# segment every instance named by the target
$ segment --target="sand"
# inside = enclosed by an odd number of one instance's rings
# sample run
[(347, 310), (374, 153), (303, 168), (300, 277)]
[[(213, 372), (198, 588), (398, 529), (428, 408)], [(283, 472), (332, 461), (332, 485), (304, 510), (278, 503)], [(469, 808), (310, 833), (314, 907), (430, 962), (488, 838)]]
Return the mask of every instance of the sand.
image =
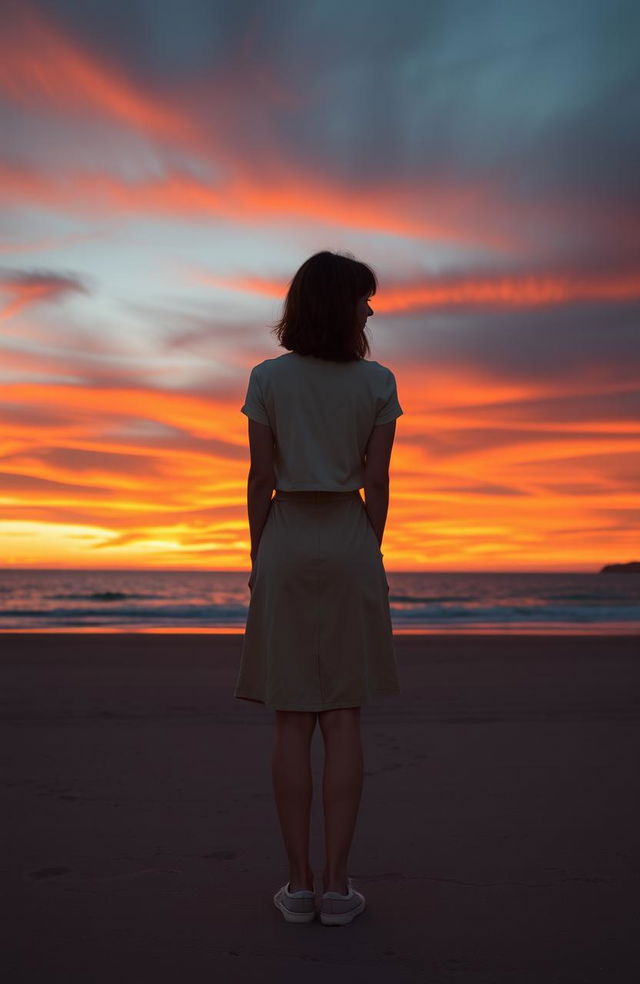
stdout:
[[(640, 838), (638, 834), (640, 723), (640, 636), (400, 636), (396, 639), (402, 696), (378, 699), (362, 711), (366, 775), (349, 869), (355, 885), (367, 896), (368, 909), (348, 927), (286, 924), (271, 899), (288, 874), (271, 787), (270, 762), (273, 711), (232, 698), (241, 642), (239, 635), (4, 635), (0, 635), (2, 810), (3, 978), (4, 982), (184, 982), (217, 981), (483, 982), (628, 984), (640, 979)], [(311, 857), (317, 875), (322, 871), (321, 735), (313, 743), (314, 790)]]

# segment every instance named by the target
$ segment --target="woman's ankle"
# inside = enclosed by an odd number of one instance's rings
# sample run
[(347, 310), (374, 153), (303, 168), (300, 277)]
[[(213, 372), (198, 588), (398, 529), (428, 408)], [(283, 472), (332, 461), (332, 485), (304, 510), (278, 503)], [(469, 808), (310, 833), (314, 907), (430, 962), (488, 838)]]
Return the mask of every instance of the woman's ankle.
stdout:
[(323, 876), (323, 892), (331, 891), (346, 895), (349, 891), (348, 882), (348, 876), (330, 878), (327, 876)]
[(290, 891), (295, 891), (303, 889), (314, 891), (314, 874), (311, 870), (304, 875), (297, 876), (290, 873), (289, 880)]

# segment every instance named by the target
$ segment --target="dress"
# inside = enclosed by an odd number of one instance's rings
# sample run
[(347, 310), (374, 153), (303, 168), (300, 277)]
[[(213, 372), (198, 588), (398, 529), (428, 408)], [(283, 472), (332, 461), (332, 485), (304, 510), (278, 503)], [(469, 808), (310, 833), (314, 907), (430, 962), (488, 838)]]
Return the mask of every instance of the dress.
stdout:
[(400, 694), (389, 604), (389, 589), (380, 548), (359, 490), (364, 473), (364, 452), (372, 427), (402, 415), (392, 372), (376, 362), (336, 363), (290, 353), (253, 368), (242, 412), (272, 428), (276, 446), (276, 489), (257, 549), (250, 578), (251, 593), (234, 696), (280, 710), (317, 711), (362, 705), (375, 697)]

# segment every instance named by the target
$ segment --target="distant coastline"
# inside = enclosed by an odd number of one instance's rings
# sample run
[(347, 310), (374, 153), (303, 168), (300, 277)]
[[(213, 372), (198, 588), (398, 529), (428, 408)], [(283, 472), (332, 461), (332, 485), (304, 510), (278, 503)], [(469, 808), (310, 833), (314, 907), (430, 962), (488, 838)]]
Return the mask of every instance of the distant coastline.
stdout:
[(598, 573), (640, 573), (640, 561), (633, 561), (626, 563), (608, 564), (602, 567)]

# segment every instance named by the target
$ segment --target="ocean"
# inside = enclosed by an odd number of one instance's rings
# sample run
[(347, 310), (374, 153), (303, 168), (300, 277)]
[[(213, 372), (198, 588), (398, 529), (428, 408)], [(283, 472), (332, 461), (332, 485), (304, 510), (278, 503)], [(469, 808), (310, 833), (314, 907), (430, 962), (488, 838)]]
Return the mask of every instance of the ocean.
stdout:
[[(249, 603), (248, 572), (166, 571), (0, 570), (0, 631), (122, 631), (243, 632)], [(507, 632), (562, 633), (640, 633), (640, 574), (554, 573), (419, 573), (387, 571), (393, 630), (398, 633), (451, 631), (468, 633)]]

